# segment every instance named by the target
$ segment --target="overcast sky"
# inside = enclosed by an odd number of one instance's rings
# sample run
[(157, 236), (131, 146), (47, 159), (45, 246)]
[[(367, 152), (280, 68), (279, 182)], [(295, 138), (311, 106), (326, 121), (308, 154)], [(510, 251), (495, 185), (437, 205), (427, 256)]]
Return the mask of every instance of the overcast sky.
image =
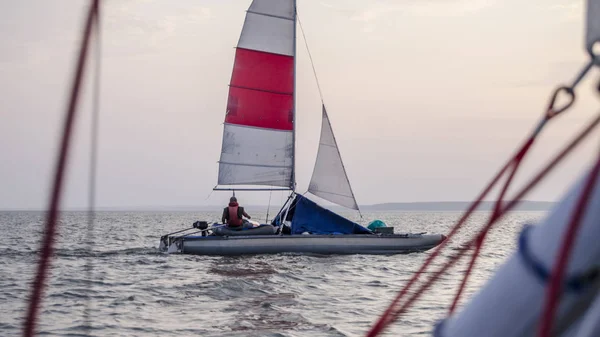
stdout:
[[(571, 81), (586, 60), (584, 48), (584, 0), (298, 0), (298, 6), (334, 130), (358, 203), (421, 201), (459, 201), (472, 200), (531, 129), (543, 111), (553, 87)], [(234, 54), (249, 0), (104, 0), (102, 19), (102, 88), (97, 200), (100, 206), (223, 205), (230, 192), (210, 192), (216, 183), (226, 101)], [(41, 208), (46, 204), (66, 99), (87, 1), (61, 0), (0, 0), (0, 209)], [(300, 192), (306, 191), (316, 156), (321, 116), (319, 96), (303, 41), (299, 39), (297, 61), (297, 178)], [(600, 109), (592, 87), (599, 74), (596, 69), (578, 88), (578, 100), (573, 109), (550, 124), (526, 162), (516, 182), (521, 184)], [(83, 207), (86, 202), (91, 101), (89, 76), (80, 107), (64, 202), (65, 207)], [(555, 201), (597, 152), (597, 134), (527, 199)], [(244, 204), (267, 204), (270, 193), (237, 193)], [(273, 193), (273, 204), (280, 204), (282, 193)]]

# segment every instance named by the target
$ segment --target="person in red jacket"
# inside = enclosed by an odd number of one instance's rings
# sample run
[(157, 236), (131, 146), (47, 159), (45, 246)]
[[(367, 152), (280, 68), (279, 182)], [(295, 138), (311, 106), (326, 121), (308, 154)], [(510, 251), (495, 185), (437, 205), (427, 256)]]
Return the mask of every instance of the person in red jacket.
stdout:
[(251, 220), (251, 216), (246, 213), (243, 207), (238, 205), (236, 197), (231, 197), (228, 206), (224, 208), (222, 216), (222, 223), (227, 224), (228, 227), (238, 229), (246, 228), (250, 228), (253, 226), (246, 220), (242, 218), (245, 217)]

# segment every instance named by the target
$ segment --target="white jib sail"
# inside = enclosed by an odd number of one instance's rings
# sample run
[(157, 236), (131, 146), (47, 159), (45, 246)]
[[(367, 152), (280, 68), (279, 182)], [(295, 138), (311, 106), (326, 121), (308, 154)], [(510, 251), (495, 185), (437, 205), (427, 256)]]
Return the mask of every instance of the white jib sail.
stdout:
[(323, 104), (322, 126), (318, 152), (312, 177), (309, 186), (308, 191), (313, 194), (324, 199), (342, 206), (353, 209), (358, 210), (358, 206), (351, 188), (331, 126), (326, 110)]

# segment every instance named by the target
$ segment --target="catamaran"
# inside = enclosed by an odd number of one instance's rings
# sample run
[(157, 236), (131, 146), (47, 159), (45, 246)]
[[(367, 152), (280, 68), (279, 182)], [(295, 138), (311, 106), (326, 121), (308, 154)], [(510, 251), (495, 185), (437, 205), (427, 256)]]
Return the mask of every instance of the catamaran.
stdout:
[[(296, 77), (296, 36), (297, 16), (295, 0), (254, 0), (248, 8), (236, 51), (229, 89), (216, 190), (223, 191), (291, 191), (289, 197), (271, 222), (250, 229), (232, 230), (220, 225), (199, 221), (193, 227), (161, 236), (159, 248), (167, 252), (209, 255), (227, 255), (293, 252), (331, 254), (385, 254), (424, 251), (436, 246), (445, 239), (442, 234), (393, 234), (393, 230), (368, 229), (319, 205), (305, 195), (296, 193), (295, 165)], [(324, 103), (323, 103), (320, 141), (313, 173), (307, 192), (330, 202), (359, 211), (342, 159)]]

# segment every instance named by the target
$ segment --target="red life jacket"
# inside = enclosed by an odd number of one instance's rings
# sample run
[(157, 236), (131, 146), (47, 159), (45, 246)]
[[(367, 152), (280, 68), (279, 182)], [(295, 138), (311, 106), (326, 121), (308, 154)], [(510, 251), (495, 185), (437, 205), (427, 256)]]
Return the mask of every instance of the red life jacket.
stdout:
[(238, 207), (239, 207), (237, 203), (230, 203), (228, 207), (229, 217), (228, 222), (228, 226), (234, 227), (238, 227), (242, 225), (242, 220), (238, 215)]

